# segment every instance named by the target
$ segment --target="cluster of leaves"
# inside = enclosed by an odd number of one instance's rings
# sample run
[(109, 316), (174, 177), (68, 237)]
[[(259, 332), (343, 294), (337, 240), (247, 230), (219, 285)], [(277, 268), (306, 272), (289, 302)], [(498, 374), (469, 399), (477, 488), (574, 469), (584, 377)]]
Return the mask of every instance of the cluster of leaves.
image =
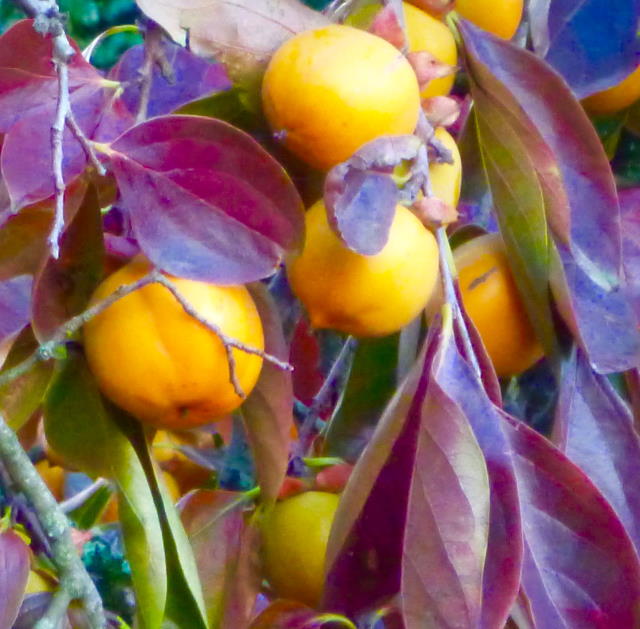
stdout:
[[(293, 1), (208, 0), (155, 3), (139, 0), (140, 7), (179, 42), (189, 30), (190, 50), (148, 32), (147, 51), (131, 47), (105, 77), (77, 53), (69, 64), (70, 101), (75, 120), (109, 173), (98, 177), (83, 146), (69, 129), (64, 133), (65, 226), (59, 258), (52, 258), (46, 245), (53, 217), (50, 131), (57, 103), (57, 77), (51, 61), (51, 42), (35, 33), (30, 21), (19, 21), (0, 37), (0, 341), (9, 348), (3, 373), (51, 339), (69, 318), (82, 312), (105, 267), (141, 251), (160, 269), (178, 276), (225, 284), (251, 283), (265, 329), (268, 352), (294, 363), (294, 376), (266, 364), (256, 389), (242, 407), (245, 430), (238, 428), (224, 458), (214, 464), (221, 484), (214, 490), (201, 490), (182, 500), (180, 521), (153, 462), (142, 427), (103, 400), (75, 340), (59, 348), (54, 361), (38, 363), (0, 391), (2, 413), (17, 432), (44, 407), (48, 432), (84, 471), (110, 478), (118, 488), (122, 532), (140, 627), (240, 627), (249, 625), (260, 589), (258, 518), (247, 518), (247, 505), (256, 492), (242, 493), (256, 476), (264, 510), (276, 499), (286, 473), (303, 469), (289, 436), (296, 402), (305, 425), (317, 415), (327, 420), (313, 453), (356, 464), (337, 514), (329, 544), (324, 609), (346, 615), (363, 628), (379, 620), (384, 626), (502, 628), (509, 618), (520, 627), (634, 627), (640, 623), (640, 498), (632, 480), (640, 463), (640, 443), (632, 418), (640, 414), (639, 338), (640, 298), (640, 195), (634, 187), (619, 193), (604, 147), (577, 99), (619, 82), (635, 64), (636, 1), (621, 2), (615, 14), (602, 0), (528, 3), (532, 52), (495, 38), (462, 21), (459, 28), (474, 107), (460, 138), (464, 167), (465, 227), (500, 227), (519, 288), (547, 355), (547, 370), (539, 373), (551, 390), (545, 402), (548, 439), (503, 409), (503, 393), (473, 327), (470, 348), (461, 323), (447, 308), (422, 339), (420, 321), (390, 338), (362, 342), (346, 359), (338, 336), (312, 337), (278, 270), (284, 254), (298, 249), (303, 238), (303, 196), (318, 195), (318, 179), (273, 145), (256, 111), (251, 89), (271, 51), (292, 32), (325, 22), (325, 18)], [(96, 541), (86, 561), (107, 583), (106, 598), (128, 581), (127, 569), (109, 544)], [(310, 627), (317, 611), (272, 605), (272, 627)], [(536, 416), (526, 377), (504, 391), (508, 409)], [(343, 361), (336, 379), (326, 384), (322, 356)], [(372, 180), (354, 173), (352, 162), (342, 174), (352, 182), (349, 195)], [(403, 138), (395, 152), (416, 159), (415, 139)], [(358, 242), (363, 226), (349, 221), (342, 238)], [(607, 377), (624, 372), (627, 390), (620, 394)], [(150, 49), (156, 62), (149, 77), (139, 76)], [(253, 137), (224, 120), (243, 121)], [(474, 371), (471, 351), (477, 354), (481, 377)], [(258, 281), (277, 273), (268, 287)]]

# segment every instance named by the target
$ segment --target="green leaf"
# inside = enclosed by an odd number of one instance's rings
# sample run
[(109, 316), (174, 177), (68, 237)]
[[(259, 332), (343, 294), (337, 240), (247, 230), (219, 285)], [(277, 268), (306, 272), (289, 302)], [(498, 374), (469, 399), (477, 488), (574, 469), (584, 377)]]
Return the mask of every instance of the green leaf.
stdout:
[[(20, 429), (40, 406), (53, 371), (53, 363), (39, 361), (28, 371), (19, 377), (0, 388), (0, 410), (11, 428), (15, 431)], [(1, 373), (20, 363), (34, 352), (38, 346), (30, 327), (20, 334), (14, 343), (5, 362)]]
[(188, 627), (192, 629), (207, 629), (205, 606), (196, 564), (191, 545), (163, 479), (152, 459), (142, 426), (132, 420), (130, 435), (142, 463), (159, 521), (166, 560), (167, 592), (165, 619), (172, 621), (179, 627)]
[(333, 414), (328, 424), (322, 455), (342, 458), (350, 462), (355, 461), (368, 440), (375, 427), (383, 409), (391, 398), (398, 384), (398, 376), (397, 371), (400, 334), (395, 334), (384, 338), (374, 339), (361, 339), (356, 350), (346, 386)]
[(103, 400), (82, 354), (74, 350), (63, 363), (59, 364), (45, 401), (45, 430), (49, 444), (68, 464), (94, 476), (113, 478), (117, 484), (119, 512), (127, 558), (130, 564), (137, 605), (138, 622), (141, 629), (159, 629), (163, 618), (167, 594), (167, 577), (162, 532), (153, 495), (138, 455), (127, 436), (128, 423), (134, 423)]
[(113, 495), (113, 489), (106, 485), (96, 491), (81, 505), (67, 514), (75, 527), (81, 530), (87, 530), (95, 526), (103, 512)]
[(548, 356), (553, 359), (559, 355), (549, 296), (550, 242), (545, 213), (545, 191), (538, 177), (530, 146), (527, 142), (528, 133), (534, 133), (531, 129), (525, 130), (520, 122), (509, 114), (507, 110), (495, 99), (490, 98), (479, 88), (473, 91), (477, 106), (476, 119), (479, 142), (502, 236), (505, 243), (514, 278), (535, 331)]

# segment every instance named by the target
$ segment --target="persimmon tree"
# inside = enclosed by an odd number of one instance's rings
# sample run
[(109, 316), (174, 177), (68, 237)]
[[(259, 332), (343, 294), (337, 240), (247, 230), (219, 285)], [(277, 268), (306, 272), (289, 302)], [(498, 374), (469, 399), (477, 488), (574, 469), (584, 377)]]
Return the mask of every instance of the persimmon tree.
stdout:
[[(14, 7), (24, 15), (0, 35), (0, 336), (0, 629), (125, 626), (218, 629), (345, 627), (474, 629), (640, 627), (640, 436), (640, 193), (636, 0), (598, 0), (471, 2), (436, 0), (336, 0), (328, 2), (289, 0), (138, 0), (138, 23), (111, 27), (80, 50), (74, 28), (54, 0), (18, 0)], [(91, 64), (95, 54), (114, 33), (135, 31), (144, 39), (103, 70)], [(247, 342), (237, 332), (243, 308), (253, 312)], [(222, 294), (236, 295), (235, 311), (215, 300)], [(246, 363), (261, 374), (242, 377)], [(402, 217), (404, 237), (391, 232)]]

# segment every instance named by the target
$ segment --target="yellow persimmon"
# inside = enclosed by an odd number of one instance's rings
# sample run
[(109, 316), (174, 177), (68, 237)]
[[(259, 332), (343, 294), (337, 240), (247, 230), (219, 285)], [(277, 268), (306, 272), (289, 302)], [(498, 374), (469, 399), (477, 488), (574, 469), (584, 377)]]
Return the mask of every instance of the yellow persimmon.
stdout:
[(507, 377), (519, 374), (529, 368), (542, 357), (543, 352), (529, 320), (509, 267), (506, 250), (499, 234), (488, 234), (472, 239), (455, 249), (454, 256), (464, 307), (480, 335), (498, 376)]
[(286, 41), (274, 54), (264, 75), (262, 97), (265, 115), (271, 127), (289, 149), (305, 162), (318, 169), (325, 170), (347, 159), (362, 145), (382, 135), (412, 133), (417, 123), (420, 107), (420, 97), (417, 79), (409, 63), (395, 47), (375, 35), (344, 25), (332, 25), (301, 33)]
[(624, 109), (631, 105), (640, 98), (640, 66), (639, 66), (622, 81), (616, 85), (610, 88), (594, 94), (588, 97), (582, 101), (585, 108), (588, 112), (598, 115), (606, 115), (615, 113)]
[(511, 39), (515, 33), (521, 21), (523, 12), (523, 0), (456, 0), (455, 9), (459, 15), (487, 31), (504, 39)]
[[(101, 390), (107, 397), (141, 421), (160, 427), (178, 429), (202, 425), (234, 410), (243, 401), (231, 384), (227, 354), (220, 337), (188, 314), (166, 287), (153, 283), (117, 301), (85, 325), (84, 341), (87, 360)], [(262, 325), (254, 302), (244, 286), (220, 286), (184, 279), (172, 278), (174, 285), (202, 318), (218, 326), (225, 335), (260, 351), (264, 346)], [(111, 295), (120, 286), (133, 283), (149, 272), (150, 266), (144, 258), (138, 257), (108, 277), (97, 289), (92, 298), (93, 304)], [(236, 379), (246, 395), (253, 389), (260, 372), (263, 358), (233, 348)]]
[(328, 539), (334, 517), (339, 501), (339, 495), (325, 492), (309, 491), (291, 497), (277, 503), (263, 526), (263, 565), (265, 576), (278, 596), (302, 602), (314, 607), (319, 604), (324, 585), (325, 558)]
[(287, 269), (289, 281), (294, 292), (306, 308), (313, 326), (319, 328), (329, 328), (358, 336), (383, 336), (397, 331), (412, 321), (425, 306), (435, 286), (438, 273), (438, 249), (435, 238), (407, 208), (397, 205), (387, 244), (378, 254), (367, 256), (356, 253), (343, 244), (328, 223), (324, 202), (318, 201), (306, 213), (306, 241), (302, 253), (288, 262)]

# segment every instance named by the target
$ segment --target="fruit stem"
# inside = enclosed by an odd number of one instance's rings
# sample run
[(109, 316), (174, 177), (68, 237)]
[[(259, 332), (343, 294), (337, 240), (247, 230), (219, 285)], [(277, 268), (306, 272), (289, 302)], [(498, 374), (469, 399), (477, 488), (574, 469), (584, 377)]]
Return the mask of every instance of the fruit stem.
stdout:
[(54, 595), (49, 607), (43, 616), (36, 624), (34, 629), (55, 629), (72, 600), (80, 599), (84, 603), (90, 627), (94, 629), (102, 629), (106, 622), (101, 599), (78, 554), (72, 539), (69, 522), (57, 502), (36, 470), (22, 447), (15, 433), (7, 424), (4, 417), (0, 414), (0, 458), (12, 481), (32, 505), (52, 550), (52, 559), (58, 570), (60, 582), (60, 588)]

